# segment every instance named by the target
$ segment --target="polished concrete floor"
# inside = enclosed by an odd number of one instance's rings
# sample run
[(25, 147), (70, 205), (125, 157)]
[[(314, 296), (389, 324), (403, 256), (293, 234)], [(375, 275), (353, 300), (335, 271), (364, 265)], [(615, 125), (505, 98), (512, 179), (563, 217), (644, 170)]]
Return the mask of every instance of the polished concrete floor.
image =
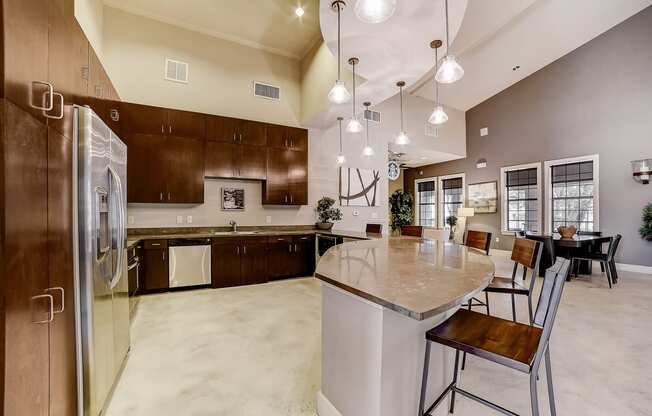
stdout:
[[(132, 350), (108, 412), (109, 416), (225, 415), (305, 416), (316, 414), (314, 399), (320, 383), (320, 285), (315, 279), (305, 278), (231, 289), (192, 291), (142, 297), (132, 329)], [(551, 343), (554, 382), (557, 396), (558, 415), (652, 416), (652, 276), (620, 272), (621, 282), (610, 291), (605, 277), (596, 272), (592, 277), (575, 280), (567, 284)], [(488, 398), (520, 414), (530, 415), (528, 381), (525, 375), (471, 356), (459, 382), (463, 388)], [(472, 416), (498, 414), (465, 398), (458, 398), (455, 415)], [(490, 300), (493, 311), (502, 318), (511, 316), (508, 296), (493, 295)], [(548, 414), (545, 371), (541, 371), (539, 394), (542, 415)], [(501, 255), (495, 255), (498, 272), (508, 273), (511, 265)], [(527, 320), (526, 302), (518, 301), (519, 321)]]

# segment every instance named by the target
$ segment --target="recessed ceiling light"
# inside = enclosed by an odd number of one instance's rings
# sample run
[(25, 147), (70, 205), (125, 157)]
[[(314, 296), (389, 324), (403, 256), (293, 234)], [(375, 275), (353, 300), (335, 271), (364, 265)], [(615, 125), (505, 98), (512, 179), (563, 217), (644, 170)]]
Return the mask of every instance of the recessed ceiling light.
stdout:
[(295, 15), (299, 17), (301, 17), (305, 14), (305, 10), (301, 7), (300, 6), (295, 9)]
[(519, 70), (520, 69), (520, 65), (517, 65), (513, 67), (512, 70), (515, 71)]

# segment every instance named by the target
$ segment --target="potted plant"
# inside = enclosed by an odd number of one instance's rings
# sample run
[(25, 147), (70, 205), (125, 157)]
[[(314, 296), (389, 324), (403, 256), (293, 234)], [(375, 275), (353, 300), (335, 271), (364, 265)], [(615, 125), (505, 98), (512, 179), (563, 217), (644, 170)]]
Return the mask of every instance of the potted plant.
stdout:
[(448, 217), (447, 217), (445, 221), (448, 226), (449, 226), (451, 231), (450, 230), (449, 239), (453, 240), (454, 236), (455, 229), (458, 220), (456, 216), (452, 215)]
[(403, 226), (411, 224), (413, 219), (412, 206), (413, 200), (411, 194), (402, 190), (396, 190), (391, 196), (389, 202), (389, 206), (391, 218), (391, 227), (393, 232), (395, 232)]
[(332, 208), (336, 201), (332, 198), (326, 197), (322, 197), (318, 202), (316, 210), (318, 214), (319, 222), (315, 223), (317, 228), (323, 230), (330, 230), (334, 225), (332, 221), (338, 221), (342, 219), (342, 211), (338, 208)]
[(643, 210), (642, 220), (644, 225), (639, 229), (641, 237), (648, 241), (652, 241), (652, 203), (649, 203)]

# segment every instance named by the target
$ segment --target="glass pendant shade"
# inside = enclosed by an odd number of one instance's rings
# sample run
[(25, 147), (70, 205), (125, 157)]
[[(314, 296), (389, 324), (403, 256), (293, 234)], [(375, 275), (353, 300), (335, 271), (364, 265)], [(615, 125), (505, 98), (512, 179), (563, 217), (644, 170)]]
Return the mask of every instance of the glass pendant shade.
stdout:
[(347, 103), (351, 98), (351, 93), (347, 90), (345, 82), (338, 79), (335, 84), (328, 94), (329, 101), (335, 104), (342, 104)]
[(448, 120), (448, 116), (441, 105), (437, 105), (428, 120), (428, 122), (434, 125), (440, 125), (446, 123)]
[(338, 165), (342, 165), (342, 164), (346, 163), (346, 156), (345, 158), (344, 154), (340, 153), (337, 157), (337, 163)]
[(366, 23), (370, 23), (374, 24), (383, 22), (389, 19), (395, 12), (397, 4), (397, 0), (357, 0), (354, 9), (354, 11), (358, 19)]
[(363, 155), (364, 156), (369, 157), (374, 156), (375, 153), (372, 147), (368, 145), (366, 145), (363, 149), (362, 153)]
[(396, 136), (395, 140), (395, 144), (398, 145), (406, 145), (410, 144), (411, 141), (408, 135), (403, 131), (402, 131)]
[(435, 77), (436, 81), (442, 84), (450, 84), (460, 80), (464, 74), (464, 70), (453, 55), (448, 55), (444, 57), (440, 66), (436, 73)]
[(356, 117), (352, 117), (349, 121), (347, 125), (346, 130), (348, 133), (359, 133), (363, 131), (363, 126), (360, 122)]

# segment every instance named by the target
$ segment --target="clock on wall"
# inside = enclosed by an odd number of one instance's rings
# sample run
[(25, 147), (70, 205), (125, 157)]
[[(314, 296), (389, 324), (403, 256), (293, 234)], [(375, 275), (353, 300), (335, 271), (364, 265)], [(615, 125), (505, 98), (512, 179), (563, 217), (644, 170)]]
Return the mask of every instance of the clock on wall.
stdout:
[(391, 160), (393, 161), (389, 161), (388, 166), (388, 176), (390, 180), (395, 180), (399, 178), (400, 174), (400, 169), (399, 164), (395, 161)]

